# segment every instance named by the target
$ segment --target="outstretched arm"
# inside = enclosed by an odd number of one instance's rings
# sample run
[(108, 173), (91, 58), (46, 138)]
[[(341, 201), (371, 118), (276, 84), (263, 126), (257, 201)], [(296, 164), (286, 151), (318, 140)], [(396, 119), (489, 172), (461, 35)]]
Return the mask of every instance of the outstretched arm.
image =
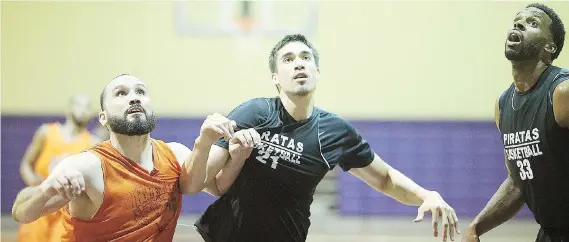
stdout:
[(43, 216), (53, 213), (67, 204), (70, 200), (65, 199), (59, 195), (51, 196), (46, 195), (40, 186), (33, 186), (31, 187), (27, 187), (18, 193), (12, 209), (12, 216), (15, 221), (22, 223), (30, 223)]
[(40, 185), (26, 188), (21, 191), (17, 196), (12, 209), (12, 215), (15, 220), (22, 223), (29, 223), (35, 221), (40, 217), (54, 212), (66, 205), (70, 201), (79, 196), (85, 195), (85, 188), (84, 171), (79, 164), (86, 164), (83, 159), (86, 154), (78, 154), (64, 159)]
[(431, 193), (431, 192), (423, 188), (397, 170), (393, 168), (385, 162), (375, 153), (375, 157), (371, 164), (365, 167), (351, 169), (349, 172), (363, 181), (373, 188), (391, 197), (404, 204), (409, 205), (420, 206)]

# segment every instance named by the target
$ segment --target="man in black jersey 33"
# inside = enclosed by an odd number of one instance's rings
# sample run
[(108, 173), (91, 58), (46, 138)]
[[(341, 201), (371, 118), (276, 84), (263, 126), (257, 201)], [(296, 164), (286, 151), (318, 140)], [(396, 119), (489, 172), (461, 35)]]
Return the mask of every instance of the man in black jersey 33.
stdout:
[(510, 219), (526, 204), (533, 214), (536, 221), (541, 227), (536, 239), (537, 242), (569, 242), (569, 80), (569, 70), (553, 66), (552, 62), (558, 57), (564, 45), (565, 31), (561, 20), (554, 10), (542, 4), (529, 4), (515, 16), (512, 27), (507, 33), (505, 48), (505, 56), (512, 64), (513, 84), (496, 100), (495, 111), (496, 124), (502, 136), (508, 176), (484, 208), (473, 221), (463, 235), (462, 242), (479, 241), (480, 236)]
[(437, 192), (426, 190), (386, 163), (376, 154), (350, 123), (338, 116), (314, 106), (314, 93), (319, 77), (319, 54), (312, 44), (301, 34), (285, 36), (271, 51), (269, 61), (272, 82), (280, 94), (274, 98), (256, 98), (239, 105), (227, 117), (237, 122), (237, 131), (229, 141), (221, 140), (211, 148), (206, 181), (206, 192), (220, 196), (205, 212), (194, 225), (207, 242), (260, 241), (306, 241), (310, 223), (310, 207), (316, 187), (327, 172), (338, 166), (364, 181), (372, 187), (404, 204), (419, 207), (415, 222), (422, 221), (425, 213), (432, 213), (433, 235), (438, 237), (440, 224), (443, 240), (454, 239), (454, 235), (459, 232), (456, 213)]

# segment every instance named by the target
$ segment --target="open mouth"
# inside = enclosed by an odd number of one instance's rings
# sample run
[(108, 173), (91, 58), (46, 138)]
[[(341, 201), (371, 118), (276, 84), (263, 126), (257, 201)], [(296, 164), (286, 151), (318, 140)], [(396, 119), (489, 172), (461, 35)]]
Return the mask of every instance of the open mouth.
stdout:
[(521, 34), (516, 31), (513, 31), (508, 34), (508, 42), (515, 43), (520, 43), (522, 41), (522, 37)]
[(297, 79), (308, 78), (307, 74), (305, 73), (300, 73), (296, 74), (293, 78), (296, 80)]
[(139, 113), (143, 113), (144, 112), (142, 108), (140, 107), (133, 107), (127, 110), (127, 114)]

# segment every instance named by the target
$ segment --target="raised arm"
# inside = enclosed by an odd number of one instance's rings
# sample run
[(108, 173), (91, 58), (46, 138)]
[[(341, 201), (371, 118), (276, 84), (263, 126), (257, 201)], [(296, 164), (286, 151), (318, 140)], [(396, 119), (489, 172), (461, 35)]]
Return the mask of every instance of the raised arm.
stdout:
[(28, 146), (23, 157), (21, 161), (20, 168), (20, 172), (22, 179), (27, 186), (32, 186), (39, 185), (42, 181), (43, 178), (36, 174), (34, 170), (34, 165), (36, 160), (40, 153), (47, 134), (48, 128), (47, 124), (43, 124), (35, 133), (31, 142)]
[(206, 178), (206, 187), (205, 191), (215, 196), (219, 196), (225, 193), (231, 186), (234, 182), (242, 168), (246, 159), (249, 157), (254, 147), (262, 142), (259, 135), (255, 129), (249, 128), (251, 129), (241, 130), (235, 133), (232, 139), (230, 140), (228, 150), (224, 148), (214, 145), (211, 150), (210, 159), (208, 162), (208, 178)]
[(170, 143), (168, 144), (177, 157), (178, 161), (182, 161), (181, 163), (182, 171), (180, 175), (180, 189), (183, 194), (194, 194), (203, 190), (206, 183), (206, 169), (209, 156), (212, 145), (220, 138), (229, 139), (233, 136), (234, 130), (236, 127), (236, 123), (219, 114), (216, 113), (208, 116), (202, 125), (200, 131), (200, 135), (195, 139), (193, 151), (181, 144), (177, 143)]
[[(210, 151), (207, 167), (206, 183), (204, 191), (216, 196), (220, 196), (228, 190), (236, 179), (252, 149), (252, 147), (244, 149), (240, 148), (240, 140), (245, 136), (234, 137), (232, 140), (220, 140), (213, 145)], [(250, 133), (251, 129), (260, 125), (265, 122), (270, 112), (270, 106), (266, 99), (260, 98), (256, 98), (248, 101), (240, 105), (229, 114), (228, 118), (235, 121), (237, 125), (237, 133), (243, 134)]]
[(41, 217), (54, 212), (61, 208), (71, 201), (79, 196), (86, 196), (85, 192), (85, 176), (84, 172), (88, 169), (81, 168), (81, 164), (88, 166), (85, 161), (86, 155), (83, 153), (66, 158), (57, 165), (47, 179), (37, 186), (28, 187), (22, 190), (17, 196), (12, 209), (12, 215), (15, 220), (22, 223), (29, 223), (34, 221)]
[[(520, 211), (524, 204), (524, 202), (518, 179), (514, 173), (515, 166), (514, 168), (506, 158), (505, 163), (508, 171), (508, 175), (496, 192), (491, 198), (484, 208), (475, 218), (466, 231), (462, 240), (464, 242), (474, 242), (479, 241), (478, 237), (507, 221)], [(495, 118), (496, 124), (499, 130), (500, 117), (499, 98), (495, 105)]]

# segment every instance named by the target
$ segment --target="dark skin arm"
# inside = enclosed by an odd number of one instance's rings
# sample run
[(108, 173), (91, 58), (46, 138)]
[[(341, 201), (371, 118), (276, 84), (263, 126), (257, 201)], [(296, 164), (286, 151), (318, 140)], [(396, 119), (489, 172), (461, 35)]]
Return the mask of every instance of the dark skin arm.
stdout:
[(34, 166), (35, 162), (41, 151), (45, 138), (47, 134), (47, 125), (44, 124), (36, 131), (33, 138), (31, 142), (27, 148), (21, 162), (20, 168), (20, 172), (22, 179), (27, 186), (33, 186), (38, 185), (42, 182), (42, 178), (34, 172)]
[(553, 109), (556, 122), (562, 127), (569, 128), (569, 80), (560, 83), (555, 89), (552, 96), (553, 102)]
[[(520, 187), (514, 172), (516, 167), (512, 167), (506, 158), (506, 166), (508, 170), (508, 176), (495, 193), (482, 211), (480, 212), (469, 226), (461, 241), (466, 242), (471, 242), (480, 241), (478, 237), (487, 232), (509, 220), (519, 212), (523, 206), (525, 201), (524, 201)], [(495, 109), (495, 118), (496, 124), (499, 129), (499, 121), (500, 113), (497, 99)]]

